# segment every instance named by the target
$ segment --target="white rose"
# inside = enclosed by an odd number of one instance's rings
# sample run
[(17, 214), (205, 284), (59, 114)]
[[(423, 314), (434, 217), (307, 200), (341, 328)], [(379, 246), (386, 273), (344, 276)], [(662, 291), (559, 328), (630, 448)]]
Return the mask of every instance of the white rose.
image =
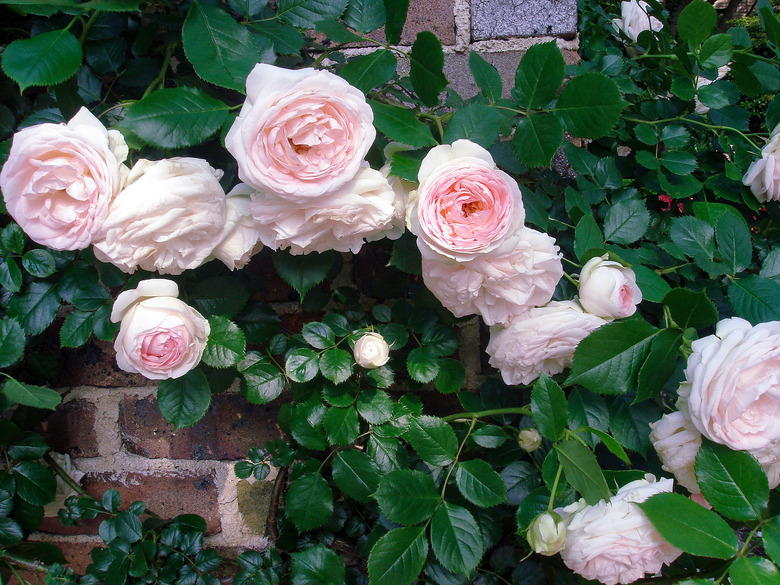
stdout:
[(677, 406), (692, 422), (696, 429), (712, 441), (725, 445), (734, 450), (744, 450), (756, 453), (762, 450), (776, 451), (780, 442), (780, 322), (774, 321), (753, 326), (745, 320), (735, 317), (718, 322), (715, 334), (694, 341), (685, 372), (686, 380), (679, 386)]
[(761, 202), (780, 200), (780, 164), (778, 164), (780, 157), (780, 123), (773, 129), (769, 143), (761, 150), (761, 158), (752, 162), (743, 178), (743, 184), (749, 187), (756, 198)]
[(490, 328), (490, 338), (486, 351), (490, 357), (488, 363), (500, 370), (503, 380), (509, 385), (528, 384), (544, 373), (550, 376), (561, 372), (571, 365), (576, 347), (588, 334), (608, 321), (597, 316), (584, 312), (579, 304), (573, 301), (554, 301), (545, 306), (534, 308), (512, 319), (506, 327), (496, 326)]
[(662, 468), (674, 475), (678, 483), (686, 488), (693, 494), (700, 492), (694, 469), (695, 460), (702, 443), (701, 434), (685, 416), (682, 412), (677, 411), (672, 413), (663, 415), (661, 419), (651, 424), (650, 439), (662, 464)]
[(14, 135), (8, 158), (0, 173), (0, 185), (8, 212), (32, 240), (56, 250), (74, 250), (87, 248), (103, 225), (111, 200), (121, 187), (122, 163), (129, 152), (121, 134), (114, 130), (107, 131), (100, 121), (85, 108), (81, 108), (67, 124), (44, 123), (22, 129)]
[(291, 253), (295, 255), (332, 250), (357, 253), (364, 243), (381, 239), (385, 237), (398, 238), (403, 231), (403, 209), (397, 204), (396, 195), (381, 172), (372, 169), (365, 163), (354, 178), (334, 191), (306, 204), (291, 205), (289, 201), (268, 192), (254, 192), (250, 207), (263, 244), (277, 250), (289, 248)]
[(544, 512), (536, 517), (529, 526), (526, 537), (527, 541), (533, 550), (537, 553), (546, 556), (551, 556), (557, 554), (564, 548), (566, 540), (566, 526), (561, 517), (557, 512)]
[(210, 331), (210, 324), (200, 313), (177, 298), (179, 289), (175, 282), (164, 279), (142, 280), (135, 289), (122, 292), (117, 298), (112, 309), (111, 318), (113, 322), (121, 321), (120, 330), (114, 342), (117, 363), (120, 368), (131, 373), (139, 373), (150, 379), (180, 378), (200, 362)]
[(250, 210), (250, 196), (254, 189), (243, 184), (239, 184), (227, 194), (226, 205), (226, 220), (221, 233), (219, 244), (214, 248), (212, 255), (221, 261), (231, 270), (242, 268), (248, 263), (252, 256), (262, 250), (262, 244), (259, 240), (260, 234), (260, 229), (255, 223)]
[(341, 78), (326, 71), (310, 69), (290, 70), (266, 64), (257, 64), (249, 75), (246, 83), (247, 97), (236, 120), (225, 137), (226, 148), (237, 159), (240, 179), (258, 190), (272, 193), (289, 201), (301, 203), (339, 188), (354, 177), (374, 140), (373, 114), (362, 93)]
[(525, 227), (517, 231), (515, 247), (505, 253), (498, 251), (480, 256), (468, 261), (459, 262), (433, 252), (425, 246), (421, 246), (423, 279), (427, 288), (457, 317), (473, 314), (480, 314), (487, 325), (508, 322), (512, 317), (523, 313), (529, 309), (550, 302), (556, 285), (563, 274), (561, 255), (554, 239), (544, 233)]
[(584, 310), (590, 313), (609, 320), (627, 317), (635, 313), (636, 305), (642, 301), (642, 294), (636, 283), (636, 278), (633, 271), (617, 262), (607, 260), (605, 256), (592, 258), (582, 268), (579, 280), (579, 300)]
[(371, 369), (379, 367), (385, 364), (389, 359), (389, 346), (380, 334), (372, 332), (366, 333), (356, 341), (353, 352), (354, 358), (357, 364), (366, 369)]
[(193, 158), (173, 158), (157, 161), (139, 160), (128, 175), (126, 186), (113, 200), (99, 237), (94, 242), (95, 255), (100, 261), (112, 263), (125, 272), (132, 273), (138, 268), (168, 274), (179, 274), (188, 269), (196, 268), (206, 260), (220, 241), (226, 215), (226, 196), (218, 180), (223, 172), (213, 169), (205, 160)]
[(659, 493), (673, 491), (673, 482), (670, 478), (657, 481), (649, 473), (644, 479), (633, 481), (620, 488), (615, 496), (608, 501), (603, 500), (592, 506), (586, 506), (582, 500), (570, 506), (556, 510), (566, 523), (566, 543), (561, 555), (564, 562), (571, 570), (587, 579), (597, 580), (607, 585), (632, 583), (648, 574), (654, 574), (660, 571), (663, 565), (672, 563), (682, 552), (664, 540), (636, 504), (642, 502)]
[(653, 17), (648, 14), (650, 8), (648, 4), (642, 0), (621, 1), (621, 14), (622, 18), (617, 18), (612, 20), (613, 29), (617, 32), (623, 32), (633, 43), (637, 43), (639, 34), (647, 30), (659, 31), (663, 28), (663, 24), (657, 18)]

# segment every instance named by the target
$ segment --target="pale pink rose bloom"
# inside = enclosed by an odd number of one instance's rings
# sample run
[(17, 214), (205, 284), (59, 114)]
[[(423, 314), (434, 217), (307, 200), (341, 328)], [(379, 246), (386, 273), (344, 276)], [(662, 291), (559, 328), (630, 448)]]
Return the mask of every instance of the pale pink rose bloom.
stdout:
[(665, 471), (672, 473), (679, 484), (683, 486), (693, 494), (701, 492), (694, 471), (695, 460), (702, 443), (701, 434), (681, 411), (676, 411), (662, 416), (660, 420), (650, 424), (651, 429), (650, 438)]
[(515, 180), (503, 171), (498, 170), (489, 152), (475, 143), (461, 139), (450, 145), (442, 145), (432, 148), (423, 160), (418, 174), (419, 187), (415, 195), (410, 194), (408, 217), (411, 231), (418, 236), (418, 247), (428, 246), (433, 251), (456, 260), (469, 260), (477, 255), (489, 253), (505, 245), (504, 250), (514, 246), (508, 241), (523, 224), (525, 215), (520, 189)]
[(627, 317), (635, 313), (636, 307), (642, 300), (642, 293), (636, 283), (636, 278), (633, 271), (617, 262), (607, 260), (605, 256), (592, 258), (582, 268), (579, 280), (579, 300), (584, 310), (588, 312), (609, 320)]
[(56, 250), (74, 250), (87, 248), (105, 220), (110, 201), (121, 187), (121, 165), (129, 152), (121, 134), (114, 130), (109, 131), (84, 107), (66, 124), (45, 123), (25, 128), (15, 134), (8, 158), (0, 173), (0, 185), (8, 212), (32, 240)]
[(291, 205), (289, 201), (268, 192), (254, 192), (250, 207), (263, 244), (277, 250), (289, 249), (295, 255), (331, 250), (357, 253), (364, 243), (384, 238), (397, 239), (404, 232), (403, 211), (397, 203), (396, 195), (381, 172), (372, 169), (365, 163), (355, 177), (340, 188), (305, 205)]
[(255, 223), (250, 210), (250, 199), (253, 189), (244, 184), (239, 184), (227, 194), (226, 205), (226, 220), (222, 230), (220, 243), (213, 249), (212, 256), (220, 260), (231, 270), (243, 268), (252, 257), (262, 249), (262, 244), (259, 240), (260, 230)]
[(139, 160), (128, 175), (125, 187), (113, 200), (101, 232), (94, 241), (95, 256), (101, 261), (110, 262), (125, 272), (132, 273), (138, 268), (163, 274), (178, 274), (201, 265), (220, 242), (226, 215), (226, 196), (219, 182), (222, 172), (211, 167), (204, 159), (177, 157), (158, 161)]
[(375, 137), (372, 111), (361, 92), (339, 77), (326, 71), (310, 69), (291, 70), (258, 63), (247, 78), (247, 97), (237, 118), (225, 137), (225, 146), (237, 160), (241, 180), (260, 191), (270, 192), (290, 201), (302, 203), (341, 187), (355, 176)]
[(376, 368), (386, 364), (390, 356), (390, 347), (384, 339), (379, 333), (371, 332), (367, 332), (356, 341), (353, 350), (353, 356), (357, 364), (362, 367), (368, 369)]
[(715, 442), (725, 445), (734, 450), (744, 450), (757, 453), (761, 450), (776, 448), (780, 440), (780, 322), (774, 321), (753, 326), (745, 320), (735, 317), (718, 322), (715, 334), (694, 341), (685, 373), (686, 379), (679, 387), (677, 406), (703, 435)]
[(621, 1), (621, 18), (612, 19), (612, 26), (615, 31), (622, 31), (633, 43), (637, 43), (639, 34), (646, 30), (660, 31), (663, 27), (662, 22), (656, 18), (648, 15), (650, 8), (648, 4), (642, 0)]
[(608, 321), (597, 316), (584, 312), (576, 301), (554, 301), (542, 307), (533, 308), (509, 321), (505, 328), (498, 325), (490, 328), (490, 338), (486, 351), (490, 357), (488, 363), (500, 370), (503, 380), (509, 385), (528, 384), (544, 373), (549, 376), (559, 373), (571, 365), (577, 345), (590, 333)]
[(535, 306), (543, 305), (551, 300), (556, 285), (563, 274), (561, 256), (553, 238), (544, 233), (525, 227), (519, 230), (516, 247), (506, 253), (494, 253), (478, 256), (471, 260), (459, 262), (432, 252), (426, 247), (422, 247), (422, 273), (426, 287), (457, 317), (473, 314), (480, 314), (487, 325), (503, 323)]
[(568, 568), (587, 579), (597, 580), (606, 585), (625, 584), (631, 583), (649, 574), (654, 574), (660, 571), (664, 565), (672, 563), (682, 552), (665, 541), (637, 505), (658, 493), (672, 492), (674, 482), (670, 479), (655, 480), (654, 476), (647, 474), (644, 479), (633, 481), (624, 486), (608, 501), (601, 500), (598, 504), (589, 506), (582, 500), (567, 507), (556, 509), (566, 523), (566, 544), (560, 556)]
[(763, 202), (780, 200), (780, 123), (773, 129), (769, 143), (761, 150), (761, 158), (752, 162), (743, 178), (743, 184), (749, 187), (758, 201)]
[(112, 309), (111, 318), (113, 322), (121, 322), (120, 330), (114, 343), (118, 367), (132, 373), (139, 373), (150, 379), (164, 379), (181, 377), (200, 363), (210, 330), (210, 324), (200, 313), (177, 298), (178, 286), (173, 281), (162, 279), (140, 281), (136, 289), (122, 292), (117, 298)]

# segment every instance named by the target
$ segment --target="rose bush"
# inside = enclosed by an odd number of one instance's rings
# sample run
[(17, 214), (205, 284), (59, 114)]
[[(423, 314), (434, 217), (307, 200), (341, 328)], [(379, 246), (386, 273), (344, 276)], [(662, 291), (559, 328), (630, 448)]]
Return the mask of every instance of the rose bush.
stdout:
[(15, 134), (8, 158), (0, 172), (0, 185), (8, 212), (34, 241), (56, 250), (76, 250), (88, 247), (101, 229), (113, 197), (119, 192), (122, 182), (121, 164), (127, 156), (128, 150), (122, 135), (116, 130), (107, 130), (98, 119), (85, 108), (81, 108), (67, 124), (44, 123), (31, 126)]

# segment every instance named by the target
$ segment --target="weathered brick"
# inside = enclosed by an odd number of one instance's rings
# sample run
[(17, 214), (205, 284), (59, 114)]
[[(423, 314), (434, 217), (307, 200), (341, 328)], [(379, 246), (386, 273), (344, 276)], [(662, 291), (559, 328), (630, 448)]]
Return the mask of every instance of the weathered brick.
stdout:
[(471, 0), (472, 30), (472, 37), (475, 41), (511, 37), (550, 35), (573, 37), (577, 31), (577, 0)]
[(249, 448), (264, 445), (266, 441), (282, 436), (276, 421), (279, 404), (259, 405), (251, 404), (238, 394), (227, 393), (213, 396), (211, 407), (203, 419), (192, 427), (176, 430), (161, 417), (156, 399), (150, 398), (140, 399), (128, 396), (119, 403), (119, 427), (123, 444), (130, 452), (151, 458), (210, 460), (239, 459), (246, 457)]
[(83, 346), (75, 349), (62, 348), (60, 359), (61, 363), (60, 374), (57, 385), (63, 387), (84, 385), (102, 387), (129, 387), (148, 386), (151, 382), (139, 374), (133, 374), (123, 371), (117, 366), (113, 343), (92, 339)]
[(410, 3), (408, 13), (401, 40), (401, 44), (409, 44), (413, 43), (418, 32), (429, 31), (434, 33), (443, 45), (451, 45), (455, 43), (454, 0), (428, 0), (424, 2), (414, 1)]
[(45, 422), (45, 435), (48, 443), (56, 452), (68, 454), (72, 457), (95, 457), (99, 455), (97, 438), (95, 430), (95, 405), (83, 399), (76, 399), (59, 406)]

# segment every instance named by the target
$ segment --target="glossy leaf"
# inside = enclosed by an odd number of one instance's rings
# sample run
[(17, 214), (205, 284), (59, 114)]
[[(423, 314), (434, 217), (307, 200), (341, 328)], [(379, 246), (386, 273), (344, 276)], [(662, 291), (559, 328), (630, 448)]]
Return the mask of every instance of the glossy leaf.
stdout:
[(482, 507), (491, 507), (503, 503), (506, 499), (506, 485), (500, 475), (485, 461), (481, 459), (472, 459), (458, 464), (456, 468), (455, 481), (462, 495), (472, 504)]
[(554, 111), (562, 119), (565, 130), (578, 137), (594, 139), (599, 138), (610, 132), (617, 122), (619, 116), (626, 104), (621, 97), (619, 89), (613, 80), (601, 73), (591, 72), (578, 75), (568, 82), (561, 92)]
[(439, 418), (427, 415), (413, 418), (409, 430), (405, 433), (405, 437), (423, 460), (433, 465), (443, 466), (452, 462), (456, 455), (458, 447), (458, 441), (451, 426)]
[(392, 79), (396, 72), (397, 64), (397, 59), (391, 51), (382, 49), (350, 60), (338, 73), (353, 86), (364, 92), (367, 92), (386, 83)]
[(377, 490), (380, 480), (378, 466), (366, 453), (354, 449), (342, 450), (334, 457), (332, 469), (333, 479), (336, 484), (345, 494), (359, 502), (368, 502), (371, 495)]
[(515, 74), (515, 86), (513, 94), (521, 106), (531, 109), (547, 105), (555, 96), (563, 81), (565, 64), (563, 56), (555, 41), (532, 44), (521, 59)]
[(192, 426), (203, 418), (211, 404), (211, 391), (205, 374), (197, 368), (188, 372), (179, 378), (162, 380), (158, 386), (157, 398), (160, 411), (165, 420), (173, 424), (176, 429)]
[(433, 516), (431, 523), (431, 542), (434, 553), (441, 564), (446, 568), (456, 573), (469, 574), (478, 564), (482, 557), (484, 549), (482, 533), (475, 519), (468, 510), (460, 506), (445, 501), (438, 508)]
[(32, 86), (51, 86), (62, 82), (75, 75), (82, 61), (81, 47), (77, 39), (66, 28), (42, 33), (28, 39), (21, 39), (11, 42), (5, 49), (2, 56), (2, 68), (7, 75), (19, 84), (21, 92)]
[(553, 157), (563, 141), (563, 127), (559, 119), (550, 114), (530, 114), (517, 124), (512, 143), (515, 152), (520, 162), (529, 167), (549, 167)]
[(207, 365), (216, 368), (225, 368), (235, 365), (245, 357), (246, 339), (242, 330), (233, 322), (223, 316), (211, 316), (208, 320), (211, 328), (202, 358)]
[(588, 504), (593, 505), (604, 499), (609, 499), (609, 491), (604, 476), (593, 452), (577, 440), (566, 440), (555, 445), (556, 452), (567, 481), (578, 491), (582, 494)]
[(285, 513), (300, 531), (312, 530), (321, 526), (329, 519), (333, 511), (333, 498), (332, 491), (323, 477), (318, 473), (307, 473), (290, 483), (285, 496)]
[(531, 396), (531, 411), (534, 422), (543, 436), (552, 441), (556, 441), (566, 428), (568, 421), (568, 412), (566, 396), (558, 384), (553, 380), (544, 374), (541, 374), (539, 380), (534, 384)]
[(322, 545), (316, 545), (291, 554), (292, 560), (291, 576), (293, 585), (343, 585), (345, 581), (345, 569), (343, 561), (336, 552)]
[(392, 471), (381, 478), (376, 492), (373, 496), (377, 501), (383, 514), (392, 521), (404, 525), (413, 525), (430, 518), (439, 502), (440, 495), (430, 475), (416, 470), (402, 470)]
[(437, 37), (431, 31), (424, 31), (418, 33), (410, 54), (410, 80), (415, 91), (425, 105), (432, 106), (437, 104), (439, 95), (447, 85), (447, 79), (443, 72), (444, 60), (444, 55), (441, 44)]
[(428, 544), (424, 527), (395, 528), (380, 538), (372, 548), (368, 558), (368, 569), (369, 577), (371, 585), (410, 585), (414, 582), (422, 569), (428, 554)]

